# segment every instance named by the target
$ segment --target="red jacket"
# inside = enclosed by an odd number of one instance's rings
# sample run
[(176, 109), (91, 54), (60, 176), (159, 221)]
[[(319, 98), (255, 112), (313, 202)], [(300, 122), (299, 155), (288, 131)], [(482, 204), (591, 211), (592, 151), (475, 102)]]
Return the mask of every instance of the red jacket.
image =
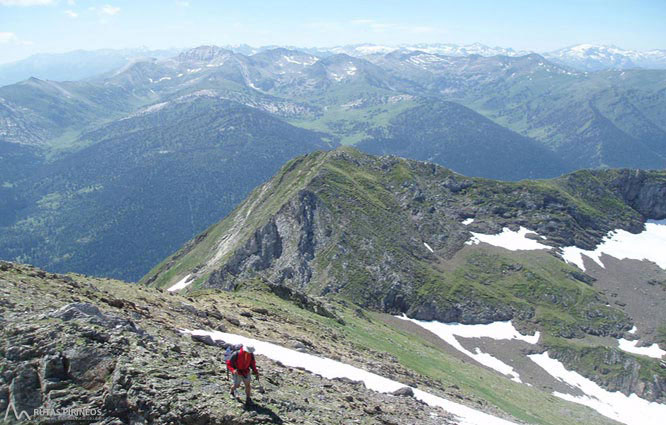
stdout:
[(227, 368), (233, 373), (235, 369), (239, 374), (243, 376), (247, 376), (251, 369), (255, 374), (259, 373), (257, 369), (254, 355), (245, 351), (243, 347), (238, 351), (234, 352), (227, 362)]

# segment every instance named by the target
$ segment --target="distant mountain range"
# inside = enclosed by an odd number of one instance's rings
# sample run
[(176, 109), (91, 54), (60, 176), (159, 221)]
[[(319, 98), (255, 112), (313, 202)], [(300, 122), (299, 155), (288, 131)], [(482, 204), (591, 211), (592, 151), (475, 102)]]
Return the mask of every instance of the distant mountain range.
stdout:
[(123, 66), (130, 61), (146, 57), (165, 58), (177, 54), (181, 49), (171, 49), (153, 50), (145, 48), (135, 49), (104, 49), (88, 51), (84, 50), (78, 50), (64, 53), (48, 54), (37, 54), (16, 62), (0, 64), (0, 86), (15, 83), (33, 77), (43, 79), (62, 81), (74, 81), (88, 78)]
[(627, 50), (613, 46), (608, 46), (585, 44), (580, 44), (550, 52), (544, 55), (547, 59), (581, 70), (592, 71), (596, 71), (608, 69), (631, 69), (635, 68), (654, 69), (666, 69), (666, 49), (658, 49), (646, 51)]
[[(136, 59), (150, 57), (161, 59), (172, 56), (185, 49), (171, 49), (153, 50), (142, 48), (140, 49), (106, 49), (90, 51), (79, 50), (60, 54), (38, 54), (19, 61), (0, 65), (0, 86), (17, 82), (31, 77), (61, 81), (66, 80), (70, 81), (88, 78), (118, 68)], [(245, 44), (222, 46), (226, 49), (247, 56), (281, 47), (305, 52), (320, 56), (326, 56), (336, 54), (345, 54), (355, 57), (362, 57), (385, 54), (397, 51), (406, 52), (419, 51), (438, 55), (459, 57), (463, 56), (478, 55), (486, 57), (495, 56), (522, 56), (537, 52), (500, 47), (492, 47), (479, 43), (460, 45), (449, 43), (420, 43), (416, 44), (393, 46), (370, 44), (343, 45), (325, 48), (307, 48), (291, 46), (273, 46), (253, 47)], [(595, 71), (611, 69), (666, 69), (666, 49), (658, 49), (646, 51), (629, 50), (611, 46), (587, 44), (580, 44), (552, 51), (541, 53), (544, 57), (554, 62), (583, 71)]]

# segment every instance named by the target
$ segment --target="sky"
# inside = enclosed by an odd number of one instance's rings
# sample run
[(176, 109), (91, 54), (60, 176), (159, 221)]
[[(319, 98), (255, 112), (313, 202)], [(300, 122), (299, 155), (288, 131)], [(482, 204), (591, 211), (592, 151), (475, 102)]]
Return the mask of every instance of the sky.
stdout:
[(482, 44), (543, 52), (581, 43), (602, 44), (637, 50), (666, 49), (666, 0), (410, 0), (336, 0), (332, 1), (262, 0), (0, 0), (0, 63), (15, 61), (36, 53), (57, 53), (79, 49), (126, 48), (146, 47), (152, 49), (192, 47), (205, 44), (225, 45), (248, 44), (253, 46), (280, 45), (303, 47), (326, 47), (338, 45), (367, 43), (391, 45), (422, 43)]

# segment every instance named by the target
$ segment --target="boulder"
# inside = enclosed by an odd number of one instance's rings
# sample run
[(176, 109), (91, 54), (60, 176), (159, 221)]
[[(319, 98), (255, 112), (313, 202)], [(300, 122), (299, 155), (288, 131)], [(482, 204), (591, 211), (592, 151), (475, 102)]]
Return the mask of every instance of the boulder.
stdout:
[(105, 384), (107, 378), (114, 369), (115, 363), (114, 358), (104, 352), (91, 347), (74, 347), (67, 350), (63, 353), (67, 367), (66, 373), (70, 377), (86, 389), (95, 389)]
[(414, 395), (413, 389), (410, 387), (403, 387), (396, 390), (391, 393), (396, 396), (413, 397)]
[(225, 345), (224, 341), (219, 340), (215, 340), (209, 335), (200, 335), (192, 334), (191, 339), (196, 342), (202, 343), (206, 345), (220, 347), (224, 347)]
[(45, 355), (41, 360), (40, 366), (41, 376), (46, 380), (58, 381), (67, 379), (67, 374), (65, 369), (64, 360), (62, 356), (58, 355)]
[(138, 327), (133, 321), (115, 316), (116, 315), (102, 313), (98, 307), (89, 303), (72, 303), (64, 306), (57, 310), (50, 313), (49, 317), (56, 318), (66, 321), (77, 320), (93, 324), (111, 329), (115, 329), (119, 328), (143, 335), (144, 331)]

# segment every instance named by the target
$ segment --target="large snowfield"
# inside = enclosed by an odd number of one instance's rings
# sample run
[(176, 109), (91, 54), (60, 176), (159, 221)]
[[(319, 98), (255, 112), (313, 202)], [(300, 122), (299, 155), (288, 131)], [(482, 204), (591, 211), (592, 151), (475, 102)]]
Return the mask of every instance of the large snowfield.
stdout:
[[(583, 255), (589, 257), (602, 267), (605, 267), (602, 261), (603, 254), (619, 259), (650, 260), (666, 271), (666, 220), (660, 221), (648, 221), (645, 225), (645, 230), (638, 234), (634, 234), (620, 229), (610, 232), (594, 250), (586, 250), (573, 246), (562, 248), (562, 256), (567, 263), (574, 264), (582, 270), (586, 270), (583, 259)], [(519, 250), (532, 250), (551, 249), (552, 247), (542, 244), (537, 240), (524, 237), (529, 233), (537, 233), (521, 226), (517, 232), (505, 227), (500, 234), (486, 234), (471, 232), (472, 236), (465, 244), (474, 245), (482, 242), (514, 251)], [(537, 235), (538, 238), (546, 238)]]
[(528, 357), (557, 379), (583, 391), (585, 395), (581, 396), (575, 396), (558, 392), (553, 392), (554, 395), (563, 399), (588, 406), (605, 416), (628, 425), (663, 425), (666, 420), (666, 405), (647, 401), (633, 394), (627, 396), (620, 392), (611, 392), (604, 389), (592, 381), (575, 372), (567, 370), (558, 360), (550, 358), (547, 353), (529, 355)]
[[(254, 346), (257, 353), (290, 367), (299, 367), (328, 379), (339, 378), (347, 378), (357, 381), (362, 381), (368, 389), (383, 393), (389, 393), (407, 386), (399, 382), (394, 381), (356, 367), (334, 360), (296, 351), (274, 344), (234, 334), (212, 331), (183, 329), (182, 332), (199, 335), (209, 335), (215, 340), (222, 340), (228, 343)], [(514, 423), (482, 412), (437, 396), (421, 390), (413, 388), (415, 398), (433, 407), (439, 407), (456, 416), (461, 425), (510, 425)]]
[[(583, 392), (582, 397), (553, 391), (556, 397), (590, 407), (602, 415), (628, 425), (663, 425), (666, 417), (666, 405), (647, 401), (634, 394), (627, 396), (620, 392), (612, 392), (604, 389), (592, 381), (573, 371), (567, 370), (561, 362), (552, 358), (546, 353), (527, 356), (554, 378)], [(388, 394), (406, 385), (338, 361), (292, 350), (278, 345), (228, 333), (199, 330), (181, 330), (187, 333), (210, 336), (215, 339), (234, 344), (254, 345), (258, 353), (291, 367), (300, 367), (329, 379), (343, 377), (363, 382), (368, 389)], [(611, 231), (594, 250), (589, 251), (574, 247), (563, 247), (563, 259), (585, 271), (583, 255), (587, 256), (603, 267), (602, 254), (621, 259), (650, 260), (666, 270), (666, 222), (647, 222), (644, 231), (636, 235), (622, 230)], [(461, 353), (517, 382), (522, 383), (519, 374), (509, 365), (476, 347), (473, 352), (463, 347), (457, 338), (491, 338), (497, 340), (515, 340), (537, 345), (540, 337), (539, 331), (531, 336), (521, 334), (510, 321), (478, 325), (468, 325), (418, 320), (397, 316), (401, 319), (410, 321), (432, 332)], [(440, 407), (458, 417), (461, 425), (507, 425), (513, 423), (417, 389), (413, 389), (415, 397), (429, 405)], [(553, 248), (538, 242), (545, 237), (527, 238), (527, 233), (535, 233), (521, 226), (517, 232), (506, 228), (496, 236), (472, 232), (472, 238), (465, 243), (469, 245), (485, 243), (511, 250), (540, 250)], [(637, 347), (638, 342), (619, 338), (617, 347), (628, 352), (658, 358), (666, 355), (656, 344), (648, 347)], [(189, 284), (189, 275), (168, 289), (172, 291), (183, 289)], [(431, 246), (424, 242), (425, 248), (432, 252)], [(474, 220), (470, 219), (462, 223), (468, 225)], [(635, 327), (630, 333), (636, 333)]]
[(662, 222), (649, 222), (645, 224), (645, 230), (639, 234), (635, 234), (622, 230), (611, 231), (594, 250), (584, 250), (575, 246), (563, 248), (563, 258), (568, 262), (574, 264), (584, 271), (586, 271), (583, 260), (582, 255), (589, 257), (603, 268), (605, 267), (602, 261), (602, 253), (620, 259), (648, 260), (654, 262), (662, 269), (666, 269), (666, 224)]
[[(609, 392), (592, 381), (575, 372), (567, 370), (558, 360), (550, 358), (547, 353), (527, 356), (553, 377), (585, 393), (582, 397), (553, 391), (554, 395), (563, 399), (590, 407), (605, 416), (629, 425), (642, 425), (663, 424), (666, 416), (666, 405), (650, 402), (635, 395), (626, 396), (620, 392)], [(538, 343), (540, 335), (538, 331), (532, 336), (522, 334), (509, 322), (496, 322), (488, 324), (470, 325), (410, 319), (405, 316), (395, 316), (404, 320), (408, 320), (430, 331), (459, 351), (488, 367), (508, 376), (514, 381), (522, 383), (518, 374), (513, 368), (490, 355), (482, 352), (478, 349), (473, 353), (463, 347), (455, 337), (474, 338), (490, 338), (498, 340), (518, 340), (531, 344)], [(620, 346), (623, 350), (654, 357), (662, 354), (658, 347), (637, 348), (634, 341), (620, 340)]]

